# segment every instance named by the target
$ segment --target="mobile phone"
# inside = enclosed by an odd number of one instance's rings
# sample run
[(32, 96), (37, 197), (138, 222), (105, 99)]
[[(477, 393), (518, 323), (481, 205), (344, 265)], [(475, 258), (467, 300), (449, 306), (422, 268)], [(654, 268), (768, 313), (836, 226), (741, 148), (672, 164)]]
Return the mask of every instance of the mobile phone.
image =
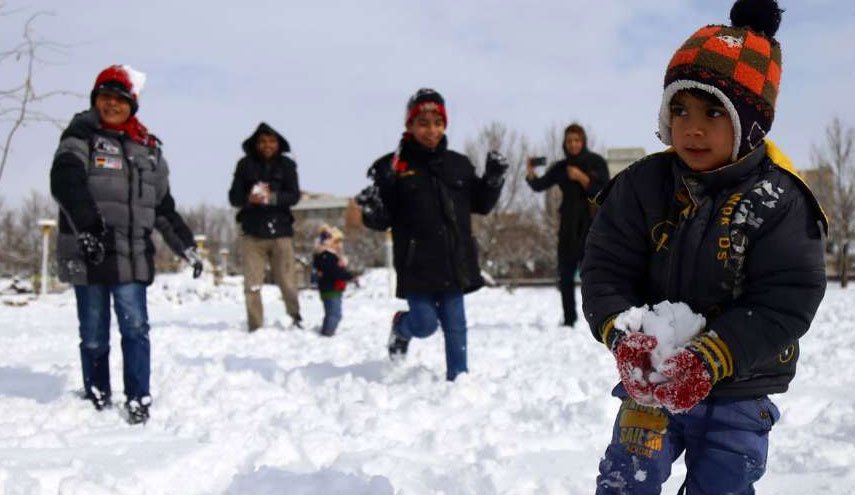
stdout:
[(535, 167), (542, 166), (546, 165), (547, 162), (547, 158), (543, 156), (538, 156), (540, 157), (534, 157), (530, 158), (531, 165)]

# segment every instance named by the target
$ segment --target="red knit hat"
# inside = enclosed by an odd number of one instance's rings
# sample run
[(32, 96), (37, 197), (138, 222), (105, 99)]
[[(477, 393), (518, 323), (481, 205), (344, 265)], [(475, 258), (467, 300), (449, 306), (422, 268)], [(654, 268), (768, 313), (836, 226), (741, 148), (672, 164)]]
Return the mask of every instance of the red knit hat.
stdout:
[(144, 73), (135, 70), (129, 66), (125, 65), (112, 65), (101, 71), (98, 75), (90, 95), (90, 103), (94, 107), (96, 96), (102, 91), (111, 92), (119, 95), (125, 99), (130, 103), (132, 116), (137, 112), (139, 95), (145, 82), (146, 77)]
[(665, 75), (663, 96), (659, 117), (659, 137), (666, 144), (671, 144), (670, 125), (670, 101), (678, 91), (695, 88), (708, 92), (720, 100), (730, 115), (734, 130), (734, 148), (731, 158), (735, 161), (757, 147), (770, 129), (773, 121), (781, 73), (781, 52), (779, 44), (773, 37), (779, 27), (782, 11), (775, 0), (737, 0), (730, 12), (732, 26), (710, 25), (699, 29), (679, 48), (670, 61)]
[(409, 98), (407, 105), (405, 121), (405, 125), (409, 125), (419, 113), (431, 111), (438, 113), (447, 127), (448, 121), (444, 100), (442, 96), (435, 90), (428, 88), (421, 88)]

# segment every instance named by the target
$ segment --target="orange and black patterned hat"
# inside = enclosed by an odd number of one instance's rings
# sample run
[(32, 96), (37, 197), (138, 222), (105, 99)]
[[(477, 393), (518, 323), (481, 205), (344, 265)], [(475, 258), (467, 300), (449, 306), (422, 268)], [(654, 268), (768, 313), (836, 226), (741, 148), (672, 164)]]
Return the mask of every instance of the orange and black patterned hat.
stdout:
[(659, 135), (664, 144), (671, 144), (670, 127), (670, 101), (676, 93), (682, 90), (696, 88), (709, 92), (718, 98), (729, 112), (734, 128), (734, 146), (732, 161), (743, 156), (759, 145), (770, 129), (773, 121), (781, 74), (781, 52), (779, 44), (773, 37), (779, 25), (782, 11), (774, 0), (737, 0), (730, 12), (732, 26), (708, 25), (698, 30), (678, 49), (669, 62), (664, 81), (664, 92), (659, 118)]

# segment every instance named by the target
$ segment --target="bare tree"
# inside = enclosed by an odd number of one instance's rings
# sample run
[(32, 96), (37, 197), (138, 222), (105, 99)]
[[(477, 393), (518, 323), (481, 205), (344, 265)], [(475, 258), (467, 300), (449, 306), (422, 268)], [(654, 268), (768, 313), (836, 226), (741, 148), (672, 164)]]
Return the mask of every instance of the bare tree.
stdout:
[[(37, 225), (39, 219), (46, 218), (54, 218), (56, 214), (56, 209), (52, 200), (44, 194), (32, 191), (18, 210), (3, 209), (0, 205), (0, 270), (6, 274), (20, 274), (33, 275), (39, 273), (41, 257), (41, 234)], [(55, 256), (54, 250), (50, 251), (50, 260)]]
[[(37, 92), (35, 84), (35, 67), (45, 62), (41, 54), (50, 51), (61, 51), (61, 45), (39, 37), (33, 27), (37, 19), (48, 13), (38, 12), (29, 16), (24, 23), (21, 42), (8, 49), (0, 50), (0, 66), (5, 74), (17, 73), (19, 78), (16, 82), (11, 82), (11, 87), (0, 87), (0, 124), (2, 128), (0, 136), (0, 180), (5, 169), (16, 133), (24, 126), (30, 123), (47, 122), (62, 128), (63, 123), (38, 109), (39, 103), (54, 96), (73, 93), (62, 91)], [(12, 17), (13, 12), (5, 10), (5, 2), (0, 1), (0, 20)]]
[(821, 146), (814, 146), (812, 150), (812, 161), (818, 172), (815, 186), (824, 208), (830, 218), (830, 240), (837, 254), (837, 265), (842, 287), (846, 287), (851, 269), (850, 246), (855, 238), (855, 162), (853, 154), (853, 145), (855, 145), (855, 129), (845, 126), (837, 116), (825, 129), (825, 143)]
[(475, 138), (465, 143), (465, 152), (482, 174), (487, 151), (497, 150), (507, 158), (510, 165), (499, 202), (488, 217), (474, 217), (475, 234), (481, 249), (483, 265), (494, 276), (512, 278), (531, 276), (551, 257), (551, 234), (546, 223), (541, 202), (525, 183), (525, 163), (533, 150), (525, 137), (501, 123), (495, 122), (483, 127)]

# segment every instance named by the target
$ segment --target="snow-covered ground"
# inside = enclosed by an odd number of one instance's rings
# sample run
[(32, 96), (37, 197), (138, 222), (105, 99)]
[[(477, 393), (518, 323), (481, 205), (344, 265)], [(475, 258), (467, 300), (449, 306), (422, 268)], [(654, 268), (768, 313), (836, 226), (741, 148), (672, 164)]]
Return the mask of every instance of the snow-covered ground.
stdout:
[[(152, 348), (152, 418), (146, 425), (128, 426), (117, 407), (100, 413), (81, 398), (77, 328), (73, 292), (54, 294), (21, 306), (0, 306), (0, 493), (11, 495), (276, 494), (418, 495), (423, 494), (592, 494), (598, 460), (607, 443), (618, 402), (608, 394), (617, 379), (612, 358), (581, 322), (572, 330), (558, 326), (561, 299), (553, 288), (485, 289), (466, 297), (471, 373), (450, 384), (445, 381), (441, 334), (412, 343), (407, 361), (397, 366), (388, 362), (385, 346), (391, 313), (405, 304), (387, 296), (385, 271), (365, 275), (361, 288), (349, 287), (339, 334), (330, 340), (315, 333), (322, 313), (316, 292), (300, 292), (303, 315), (311, 326), (304, 330), (290, 329), (275, 287), (266, 285), (263, 292), (269, 326), (247, 335), (240, 279), (215, 287), (208, 277), (194, 282), (188, 273), (159, 276), (149, 291)], [(787, 394), (774, 397), (784, 416), (772, 431), (767, 475), (757, 484), (758, 494), (855, 494), (855, 289), (842, 290), (832, 282), (810, 332), (803, 340), (799, 373)], [(121, 398), (121, 357), (118, 332), (112, 334), (112, 382), (116, 398)], [(679, 461), (663, 493), (675, 494), (685, 471)]]

